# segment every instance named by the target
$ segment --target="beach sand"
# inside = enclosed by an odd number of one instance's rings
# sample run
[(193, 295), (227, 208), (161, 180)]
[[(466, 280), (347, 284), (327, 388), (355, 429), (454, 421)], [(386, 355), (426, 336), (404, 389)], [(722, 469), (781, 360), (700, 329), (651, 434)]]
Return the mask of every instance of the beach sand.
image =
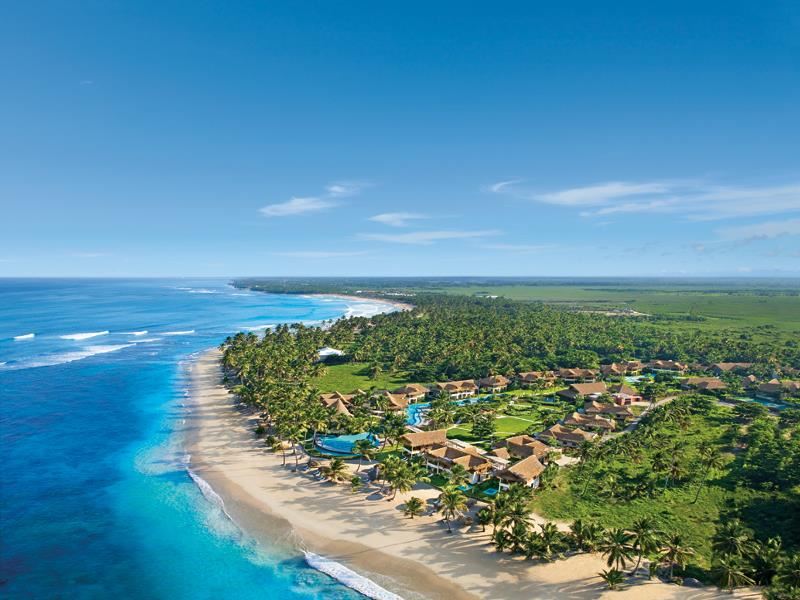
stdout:
[[(538, 563), (495, 552), (486, 533), (480, 533), (480, 526), (469, 532), (462, 528), (450, 536), (438, 515), (407, 519), (401, 512), (403, 500), (413, 495), (426, 499), (437, 497), (439, 491), (424, 485), (390, 502), (370, 492), (351, 493), (348, 485), (323, 483), (306, 474), (292, 472), (294, 459), (290, 454), (284, 468), (281, 455), (270, 452), (252, 435), (256, 417), (236, 406), (235, 397), (222, 386), (218, 349), (205, 352), (191, 367), (191, 412), (187, 420), (187, 434), (192, 470), (208, 482), (223, 499), (228, 513), (246, 533), (268, 545), (284, 544), (289, 548), (306, 549), (338, 561), (405, 598), (428, 598), (436, 600), (478, 598), (520, 600), (559, 598), (671, 599), (686, 598), (701, 600), (732, 597), (713, 588), (696, 589), (643, 580), (620, 591), (608, 591), (596, 574), (607, 566), (599, 555), (581, 555), (551, 563)], [(760, 597), (752, 591), (736, 593), (736, 597)]]

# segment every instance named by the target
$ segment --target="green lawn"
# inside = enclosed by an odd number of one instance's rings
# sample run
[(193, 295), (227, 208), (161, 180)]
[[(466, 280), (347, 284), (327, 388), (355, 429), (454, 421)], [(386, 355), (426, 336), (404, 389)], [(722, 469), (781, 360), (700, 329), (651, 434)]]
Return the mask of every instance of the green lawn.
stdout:
[(388, 373), (382, 373), (374, 380), (369, 378), (366, 371), (367, 363), (346, 363), (327, 367), (327, 373), (320, 377), (312, 380), (312, 385), (316, 386), (321, 392), (329, 392), (338, 391), (342, 393), (349, 393), (357, 389), (362, 389), (366, 391), (373, 387), (380, 389), (393, 389), (410, 382), (403, 375), (395, 376)]
[[(736, 462), (725, 437), (726, 427), (733, 417), (730, 410), (720, 407), (706, 415), (693, 415), (690, 427), (685, 431), (675, 427), (670, 428), (670, 438), (687, 451), (690, 462), (686, 480), (664, 491), (660, 482), (652, 496), (632, 498), (622, 493), (615, 497), (600, 491), (608, 472), (621, 479), (642, 474), (652, 469), (649, 459), (655, 449), (646, 446), (642, 462), (634, 462), (626, 455), (612, 457), (611, 461), (584, 472), (578, 466), (561, 468), (552, 487), (538, 491), (533, 500), (533, 509), (544, 517), (568, 521), (582, 519), (598, 523), (605, 527), (629, 527), (638, 517), (653, 516), (664, 531), (680, 531), (698, 554), (694, 563), (703, 568), (709, 568), (711, 555), (710, 541), (721, 518), (735, 508), (752, 517), (748, 523), (763, 539), (775, 535), (784, 535), (785, 546), (793, 542), (788, 533), (792, 517), (788, 508), (783, 509), (784, 514), (773, 514), (763, 509), (763, 505), (792, 506), (797, 502), (797, 495), (749, 488), (738, 485), (732, 470), (736, 468)], [(695, 504), (699, 471), (694, 467), (699, 445), (705, 440), (720, 448), (727, 461), (726, 467), (712, 475)]]
[(759, 284), (758, 290), (744, 285), (656, 283), (649, 285), (641, 283), (628, 286), (623, 284), (569, 285), (536, 285), (523, 283), (518, 285), (452, 286), (436, 288), (439, 292), (464, 295), (495, 295), (514, 300), (543, 302), (556, 305), (599, 310), (626, 308), (653, 315), (685, 317), (690, 315), (703, 317), (707, 320), (683, 322), (683, 326), (711, 328), (715, 329), (753, 327), (768, 325), (785, 332), (800, 332), (800, 297), (796, 286), (770, 286)]

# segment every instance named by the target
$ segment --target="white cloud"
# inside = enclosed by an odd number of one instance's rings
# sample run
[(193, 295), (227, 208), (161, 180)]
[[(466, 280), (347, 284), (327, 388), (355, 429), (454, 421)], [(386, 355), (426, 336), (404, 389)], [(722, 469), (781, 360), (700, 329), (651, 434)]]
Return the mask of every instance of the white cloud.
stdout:
[(336, 203), (316, 197), (312, 197), (300, 198), (294, 197), (287, 202), (268, 205), (259, 210), (265, 217), (279, 217), (305, 214), (322, 211), (336, 206)]
[(722, 238), (730, 240), (756, 240), (771, 239), (784, 236), (800, 235), (800, 219), (791, 219), (779, 221), (771, 221), (748, 225), (723, 228), (716, 231)]
[(496, 193), (506, 192), (513, 186), (522, 182), (522, 179), (513, 179), (511, 180), (501, 181), (490, 185), (486, 188), (491, 192)]
[(363, 189), (369, 185), (367, 182), (355, 181), (337, 181), (327, 185), (325, 188), (328, 195), (332, 197), (343, 197), (356, 195)]
[(292, 258), (309, 259), (320, 259), (346, 257), (360, 256), (366, 254), (366, 252), (327, 251), (285, 251), (283, 252), (275, 252), (274, 255)]
[(659, 182), (645, 183), (619, 182), (608, 182), (597, 185), (567, 189), (559, 191), (534, 195), (533, 199), (546, 203), (569, 206), (581, 206), (602, 205), (619, 198), (635, 197), (666, 193), (669, 189), (667, 185)]
[(279, 217), (306, 214), (322, 211), (339, 205), (338, 198), (356, 195), (369, 184), (365, 182), (349, 181), (339, 181), (328, 184), (325, 188), (326, 193), (320, 196), (308, 197), (293, 197), (287, 202), (272, 204), (263, 207), (258, 211), (266, 217)]
[(566, 207), (581, 208), (580, 216), (593, 217), (615, 214), (678, 214), (688, 220), (705, 221), (795, 212), (800, 212), (800, 183), (771, 186), (724, 186), (701, 181), (676, 180), (644, 182), (616, 181), (543, 193), (497, 184), (489, 188), (493, 191), (536, 202)]
[(392, 213), (383, 213), (370, 217), (368, 220), (395, 227), (404, 227), (408, 225), (410, 221), (429, 218), (427, 216), (419, 213), (399, 212)]
[(446, 240), (478, 238), (499, 234), (500, 232), (496, 230), (474, 230), (472, 231), (426, 231), (412, 232), (400, 234), (360, 234), (360, 239), (393, 243), (417, 245), (430, 245), (438, 241)]

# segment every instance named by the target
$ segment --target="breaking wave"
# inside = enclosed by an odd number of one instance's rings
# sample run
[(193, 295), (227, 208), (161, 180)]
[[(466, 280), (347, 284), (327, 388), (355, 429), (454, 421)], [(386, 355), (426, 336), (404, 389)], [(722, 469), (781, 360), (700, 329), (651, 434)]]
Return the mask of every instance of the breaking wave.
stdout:
[(376, 600), (403, 600), (400, 596), (383, 588), (373, 581), (353, 571), (347, 567), (335, 561), (304, 550), (306, 563), (311, 567), (333, 578), (347, 587), (356, 591), (369, 598)]
[(33, 333), (29, 333), (27, 334), (19, 335), (12, 338), (16, 341), (20, 341), (33, 339), (36, 335)]
[(190, 335), (195, 333), (194, 329), (190, 330), (164, 332), (160, 334), (166, 336), (171, 336)]
[(147, 334), (148, 332), (147, 330), (144, 330), (140, 331), (135, 331), (127, 332), (124, 334), (128, 335), (137, 336), (142, 336)]
[(100, 336), (108, 335), (110, 333), (107, 329), (106, 331), (70, 334), (59, 336), (61, 339), (77, 341), (80, 341)]
[(72, 362), (88, 358), (92, 356), (114, 352), (131, 346), (134, 344), (121, 344), (116, 345), (90, 346), (83, 350), (39, 356), (26, 361), (16, 362), (9, 364), (5, 364), (2, 368), (5, 370), (17, 370), (42, 367), (53, 366)]

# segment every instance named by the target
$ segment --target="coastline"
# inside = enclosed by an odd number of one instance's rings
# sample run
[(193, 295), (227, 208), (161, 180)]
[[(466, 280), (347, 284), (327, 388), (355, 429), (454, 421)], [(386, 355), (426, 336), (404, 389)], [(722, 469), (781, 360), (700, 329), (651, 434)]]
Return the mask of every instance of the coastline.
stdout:
[(320, 298), (335, 298), (348, 301), (356, 301), (360, 303), (376, 303), (388, 305), (393, 307), (398, 311), (406, 311), (411, 310), (415, 307), (410, 303), (392, 300), (381, 297), (370, 297), (333, 293), (311, 293), (302, 295)]
[[(292, 472), (295, 457), (287, 456), (287, 467), (282, 467), (282, 456), (268, 451), (252, 434), (255, 416), (236, 407), (235, 397), (222, 386), (218, 349), (205, 351), (190, 368), (190, 398), (192, 410), (187, 419), (187, 447), (191, 457), (191, 470), (210, 484), (223, 500), (230, 516), (247, 534), (267, 545), (281, 544), (290, 552), (311, 551), (341, 563), (406, 599), (420, 598), (464, 600), (478, 598), (518, 599), (569, 598), (673, 599), (689, 597), (698, 600), (732, 597), (713, 588), (686, 588), (645, 579), (620, 591), (608, 591), (596, 574), (607, 566), (600, 556), (583, 554), (551, 563), (537, 563), (495, 552), (484, 532), (460, 530), (449, 536), (438, 515), (407, 519), (399, 508), (411, 494), (426, 499), (438, 496), (438, 491), (424, 484), (391, 502), (360, 492), (352, 495), (347, 486), (322, 483), (309, 475)], [(759, 597), (751, 590), (740, 590), (734, 597)]]

